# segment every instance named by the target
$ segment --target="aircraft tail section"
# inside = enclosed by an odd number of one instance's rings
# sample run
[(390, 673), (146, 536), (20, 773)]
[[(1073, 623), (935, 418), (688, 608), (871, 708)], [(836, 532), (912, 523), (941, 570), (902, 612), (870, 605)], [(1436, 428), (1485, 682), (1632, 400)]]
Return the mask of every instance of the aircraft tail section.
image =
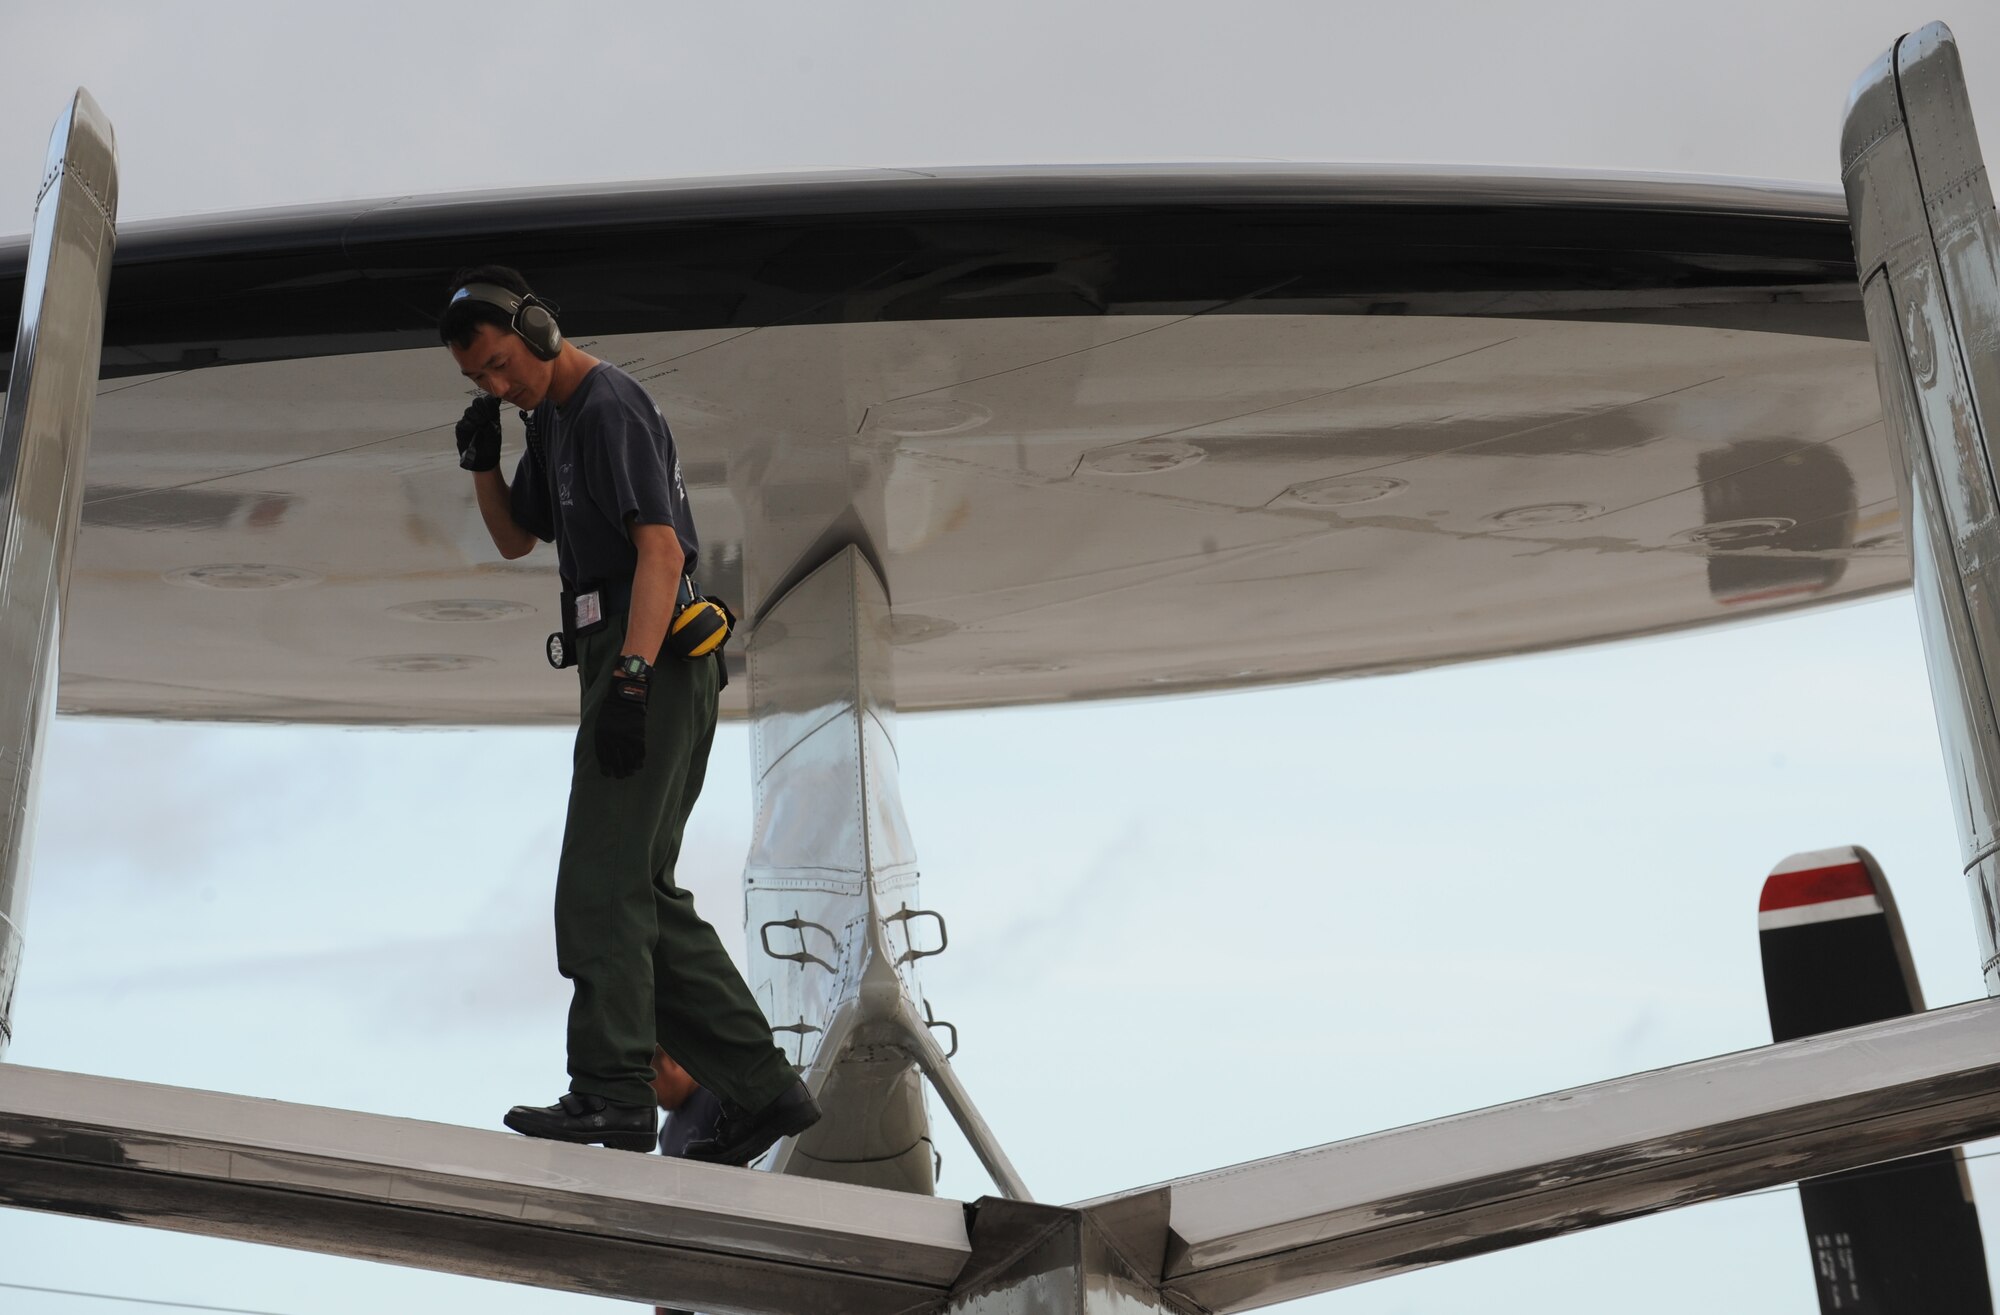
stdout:
[[(1978, 1215), (1959, 1147), (1802, 1182), (1799, 1191), (1813, 1261), (1817, 1294), (1823, 1315), (1992, 1315), (1993, 1307)], [(1923, 1000), (1889, 884), (1876, 860), (1862, 847), (1847, 847), (1797, 855), (1778, 865), (1763, 887), (1759, 910), (1760, 944), (1773, 1039), (1781, 1042), (1922, 1012)]]

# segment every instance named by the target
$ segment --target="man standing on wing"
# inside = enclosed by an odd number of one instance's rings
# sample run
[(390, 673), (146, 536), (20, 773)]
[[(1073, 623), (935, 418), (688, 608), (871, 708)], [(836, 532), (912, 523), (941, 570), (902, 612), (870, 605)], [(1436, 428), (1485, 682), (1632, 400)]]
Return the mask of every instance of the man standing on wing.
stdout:
[[(699, 549), (673, 441), (660, 411), (637, 380), (563, 340), (551, 310), (511, 268), (485, 265), (460, 272), (439, 332), (465, 377), (482, 391), (456, 428), (461, 467), (471, 471), (481, 516), (503, 558), (522, 558), (539, 542), (556, 542), (564, 593), (563, 642), (551, 638), (550, 661), (578, 667), (582, 707), (554, 902), (558, 968), (574, 984), (567, 1033), (570, 1091), (549, 1107), (515, 1106), (503, 1121), (524, 1135), (643, 1151), (655, 1146), (654, 1052), (660, 1044), (724, 1105), (716, 1134), (687, 1147), (687, 1159), (743, 1165), (820, 1115), (714, 930), (673, 880), (684, 827), (702, 783), (717, 716), (721, 656), (687, 659), (661, 651)], [(510, 485), (498, 470), (502, 401), (527, 414), (529, 444)]]

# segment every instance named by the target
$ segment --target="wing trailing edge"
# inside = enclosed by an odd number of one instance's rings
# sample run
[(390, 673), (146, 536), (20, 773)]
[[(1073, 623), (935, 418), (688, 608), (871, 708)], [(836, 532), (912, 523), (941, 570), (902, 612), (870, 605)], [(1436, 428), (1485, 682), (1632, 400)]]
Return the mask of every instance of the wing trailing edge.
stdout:
[[(1165, 1293), (1215, 1312), (1245, 1310), (1630, 1218), (1948, 1147), (2000, 1127), (2000, 1000), (1978, 1002), (1631, 1076), (1185, 1178), (1146, 1190), (1166, 1195), (1160, 1283)], [(1120, 1206), (1140, 1193), (1084, 1203), (1086, 1212)]]
[(970, 1257), (964, 1207), (947, 1200), (559, 1144), (438, 1124), (16, 1066), (0, 1068), (0, 1204), (264, 1243), (630, 1300), (662, 1302), (716, 1312), (811, 1310), (864, 1315), (935, 1306)]
[(0, 1066), (0, 1204), (268, 1243), (582, 1292), (725, 1312), (905, 1312), (945, 1310), (1006, 1259), (978, 1238), (1009, 1236), (993, 1222), (1028, 1210), (1039, 1228), (1076, 1231), (1075, 1264), (1117, 1274), (1163, 1309), (1245, 1310), (1646, 1214), (1942, 1149), (2000, 1132), (2000, 1000), (1986, 1000), (1645, 1073), (1201, 1174), (1065, 1209), (984, 1200), (973, 1204), (551, 1144), (448, 1126), (33, 1069)]

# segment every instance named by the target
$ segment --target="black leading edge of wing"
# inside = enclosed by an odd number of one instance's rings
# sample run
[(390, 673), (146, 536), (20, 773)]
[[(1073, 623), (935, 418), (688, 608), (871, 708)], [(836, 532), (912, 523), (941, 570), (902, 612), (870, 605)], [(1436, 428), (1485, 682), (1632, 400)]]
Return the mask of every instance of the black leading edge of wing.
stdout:
[[(121, 232), (106, 329), (103, 376), (435, 346), (434, 323), (455, 268), (495, 260), (521, 267), (563, 314), (572, 336), (792, 325), (975, 318), (1225, 314), (1466, 315), (1694, 324), (1853, 339), (1864, 337), (1845, 210), (1837, 195), (1684, 179), (1628, 179), (1299, 166), (1203, 165), (964, 170), (703, 180), (352, 203), (131, 224)], [(18, 303), (26, 247), (0, 241), (0, 308)]]

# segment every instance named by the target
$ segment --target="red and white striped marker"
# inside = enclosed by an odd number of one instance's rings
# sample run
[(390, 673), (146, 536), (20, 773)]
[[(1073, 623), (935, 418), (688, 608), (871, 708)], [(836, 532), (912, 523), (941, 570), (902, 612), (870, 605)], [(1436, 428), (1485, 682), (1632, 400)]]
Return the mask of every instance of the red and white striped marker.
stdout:
[(1759, 930), (1765, 931), (1883, 913), (1884, 907), (1867, 864), (1852, 846), (1797, 854), (1779, 864), (1764, 884), (1759, 907)]

